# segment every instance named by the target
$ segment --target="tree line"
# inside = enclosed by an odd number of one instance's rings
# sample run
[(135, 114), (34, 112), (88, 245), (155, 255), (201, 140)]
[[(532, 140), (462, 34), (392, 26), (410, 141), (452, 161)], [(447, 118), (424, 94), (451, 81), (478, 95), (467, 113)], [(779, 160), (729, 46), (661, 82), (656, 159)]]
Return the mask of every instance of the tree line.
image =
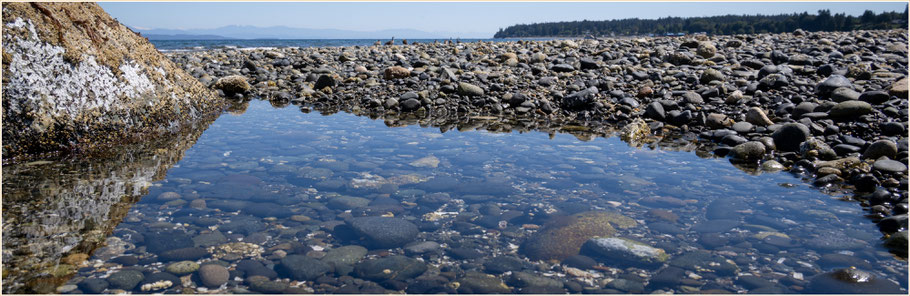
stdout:
[(907, 28), (908, 12), (906, 6), (903, 12), (884, 12), (877, 14), (867, 9), (862, 15), (857, 17), (841, 13), (832, 15), (830, 10), (819, 10), (816, 16), (807, 12), (790, 14), (770, 15), (729, 15), (706, 17), (670, 17), (655, 19), (640, 19), (636, 18), (602, 21), (581, 21), (520, 24), (499, 29), (494, 38), (537, 37), (567, 37), (629, 35), (656, 35), (705, 33), (715, 35), (770, 33), (792, 32), (797, 29), (808, 31), (843, 31), (879, 29)]

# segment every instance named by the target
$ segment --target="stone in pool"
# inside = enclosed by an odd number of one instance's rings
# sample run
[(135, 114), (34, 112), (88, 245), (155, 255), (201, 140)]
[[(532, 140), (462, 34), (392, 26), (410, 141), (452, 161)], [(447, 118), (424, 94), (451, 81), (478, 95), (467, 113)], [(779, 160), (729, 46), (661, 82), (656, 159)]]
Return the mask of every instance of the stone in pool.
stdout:
[(706, 251), (695, 251), (676, 256), (670, 261), (670, 265), (693, 271), (711, 270), (718, 275), (733, 275), (740, 269), (734, 264), (729, 262), (723, 257), (712, 254)]
[(643, 243), (623, 238), (595, 238), (587, 241), (581, 246), (581, 252), (586, 255), (596, 258), (601, 258), (607, 264), (615, 264), (643, 268), (658, 267), (670, 257), (664, 250), (649, 246)]
[(336, 274), (341, 275), (345, 275), (349, 273), (353, 270), (353, 264), (357, 262), (367, 254), (368, 250), (362, 246), (350, 245), (329, 250), (321, 260), (323, 262), (332, 267)]
[(522, 260), (518, 258), (510, 256), (497, 256), (490, 259), (483, 263), (484, 268), (488, 272), (496, 274), (501, 274), (506, 272), (515, 271), (521, 270), (524, 264)]
[(393, 248), (400, 247), (414, 240), (419, 232), (417, 226), (410, 222), (399, 218), (375, 217), (360, 217), (352, 219), (346, 222), (350, 227), (354, 229), (358, 234), (366, 239), (367, 246), (373, 248)]
[(460, 284), (458, 287), (458, 292), (465, 294), (503, 294), (512, 293), (511, 289), (507, 286), (499, 279), (493, 276), (475, 272), (468, 272), (466, 276), (458, 280)]
[(573, 255), (577, 255), (583, 243), (589, 239), (597, 237), (607, 237), (613, 235), (616, 231), (614, 227), (627, 228), (637, 225), (636, 221), (617, 213), (599, 212), (585, 212), (574, 215), (554, 218), (539, 231), (521, 245), (520, 251), (533, 260), (561, 260)]
[(275, 267), (278, 274), (284, 277), (289, 277), (295, 280), (304, 280), (311, 281), (331, 271), (332, 268), (328, 264), (312, 258), (300, 255), (290, 255), (281, 259), (280, 263)]
[(146, 248), (148, 252), (161, 254), (160, 253), (167, 251), (184, 248), (193, 247), (194, 243), (190, 236), (182, 231), (163, 231), (159, 232), (145, 233)]
[(427, 266), (424, 262), (408, 257), (395, 255), (388, 257), (364, 261), (356, 265), (354, 270), (357, 276), (361, 278), (373, 281), (380, 282), (387, 280), (397, 280), (402, 281), (419, 276), (427, 270)]
[(845, 268), (821, 274), (812, 278), (803, 293), (822, 294), (906, 294), (906, 291), (902, 291), (898, 285), (890, 281), (878, 278), (871, 273), (855, 268)]
[(128, 291), (132, 290), (140, 282), (144, 279), (143, 273), (137, 270), (133, 270), (122, 270), (114, 273), (110, 275), (107, 279), (110, 288), (127, 290)]

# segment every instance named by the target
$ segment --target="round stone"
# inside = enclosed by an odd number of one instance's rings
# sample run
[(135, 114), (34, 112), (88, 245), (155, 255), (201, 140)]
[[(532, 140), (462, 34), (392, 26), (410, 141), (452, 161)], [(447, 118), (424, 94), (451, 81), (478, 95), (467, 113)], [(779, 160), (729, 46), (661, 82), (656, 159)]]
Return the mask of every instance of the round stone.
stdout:
[(792, 151), (794, 152), (798, 150), (800, 144), (811, 136), (809, 129), (804, 125), (800, 123), (788, 123), (783, 125), (772, 134), (772, 138), (774, 139), (774, 143), (778, 150), (783, 151)]
[(906, 164), (898, 161), (887, 159), (876, 160), (872, 167), (877, 170), (892, 173), (899, 173), (906, 172), (908, 168)]
[(226, 283), (229, 279), (229, 273), (227, 269), (223, 266), (215, 264), (207, 264), (200, 267), (198, 271), (199, 276), (201, 281), (204, 286), (211, 288), (217, 288)]
[(893, 159), (898, 152), (897, 144), (890, 140), (884, 139), (873, 142), (866, 150), (863, 155), (863, 158), (868, 159), (877, 159), (883, 156)]

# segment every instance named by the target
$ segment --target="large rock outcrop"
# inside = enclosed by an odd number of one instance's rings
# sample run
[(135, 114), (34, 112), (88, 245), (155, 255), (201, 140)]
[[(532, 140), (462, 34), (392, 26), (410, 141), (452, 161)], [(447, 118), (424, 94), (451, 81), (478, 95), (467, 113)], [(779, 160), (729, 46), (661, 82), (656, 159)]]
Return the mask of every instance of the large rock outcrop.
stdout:
[(3, 3), (2, 63), (3, 77), (2, 113), (3, 133), (2, 156), (4, 160), (48, 152), (75, 150), (91, 150), (175, 132), (188, 123), (222, 110), (223, 102), (215, 94), (160, 53), (147, 40), (109, 16), (96, 3)]

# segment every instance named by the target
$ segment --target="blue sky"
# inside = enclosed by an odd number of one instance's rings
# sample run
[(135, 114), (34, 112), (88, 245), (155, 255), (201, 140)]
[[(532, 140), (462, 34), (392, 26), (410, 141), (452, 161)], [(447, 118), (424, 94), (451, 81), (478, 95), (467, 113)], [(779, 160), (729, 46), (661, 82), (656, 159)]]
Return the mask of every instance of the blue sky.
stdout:
[(513, 24), (556, 21), (591, 20), (603, 20), (627, 18), (654, 18), (670, 16), (686, 17), (731, 14), (775, 14), (807, 11), (814, 14), (821, 9), (829, 9), (833, 13), (845, 13), (858, 16), (868, 9), (876, 12), (889, 11), (903, 12), (906, 2), (693, 2), (686, 3), (640, 2), (400, 2), (260, 2), (256, 3), (214, 2), (101, 2), (101, 6), (111, 15), (124, 24), (142, 29), (147, 28), (178, 29), (207, 29), (230, 25), (275, 26), (321, 29), (337, 29), (361, 31), (374, 31), (388, 29), (415, 29), (430, 32), (450, 32), (489, 37), (499, 29)]

